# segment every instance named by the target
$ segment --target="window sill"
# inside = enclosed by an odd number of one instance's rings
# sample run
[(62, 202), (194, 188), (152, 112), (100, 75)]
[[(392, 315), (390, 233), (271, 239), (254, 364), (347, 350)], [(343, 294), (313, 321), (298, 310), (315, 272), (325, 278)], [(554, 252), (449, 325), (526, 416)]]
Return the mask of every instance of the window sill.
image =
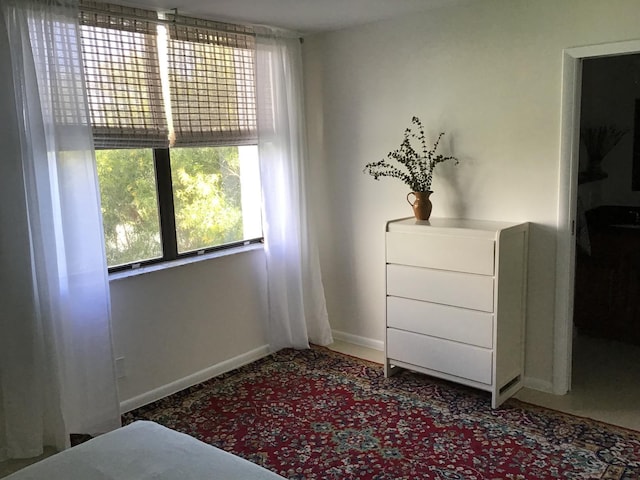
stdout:
[(217, 258), (229, 256), (256, 250), (262, 250), (264, 246), (262, 243), (252, 243), (252, 244), (235, 247), (216, 251), (203, 254), (155, 264), (151, 265), (143, 266), (139, 268), (120, 271), (108, 274), (109, 281), (113, 281), (122, 279), (146, 274), (157, 271), (169, 269), (198, 262), (211, 260)]

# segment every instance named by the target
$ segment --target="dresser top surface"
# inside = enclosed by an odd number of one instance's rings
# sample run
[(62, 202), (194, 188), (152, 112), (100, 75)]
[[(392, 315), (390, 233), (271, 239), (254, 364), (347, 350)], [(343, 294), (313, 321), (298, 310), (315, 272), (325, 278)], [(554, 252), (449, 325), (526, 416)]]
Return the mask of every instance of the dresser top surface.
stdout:
[(436, 218), (432, 217), (429, 221), (417, 220), (413, 217), (407, 218), (389, 221), (387, 225), (387, 231), (392, 232), (409, 232), (416, 233), (422, 230), (426, 232), (431, 229), (436, 230), (440, 233), (465, 234), (476, 236), (495, 236), (498, 231), (520, 226), (524, 223), (491, 221), (485, 220), (450, 218)]

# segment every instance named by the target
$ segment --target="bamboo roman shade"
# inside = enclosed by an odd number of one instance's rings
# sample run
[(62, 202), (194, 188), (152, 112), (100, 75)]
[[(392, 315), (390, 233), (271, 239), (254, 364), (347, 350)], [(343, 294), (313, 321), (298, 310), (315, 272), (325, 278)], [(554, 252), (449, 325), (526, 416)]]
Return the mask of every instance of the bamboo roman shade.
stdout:
[(157, 39), (157, 13), (150, 11), (84, 0), (81, 3), (80, 21), (81, 43), (88, 97), (95, 144), (96, 148), (168, 147), (168, 129), (163, 98)]
[(176, 145), (230, 145), (255, 144), (257, 140), (255, 81), (255, 38), (247, 27), (225, 24), (173, 15), (169, 17), (174, 23), (168, 25), (168, 67), (173, 131)]
[(91, 0), (80, 0), (81, 42), (94, 139), (97, 148), (123, 148), (181, 146), (203, 146), (255, 144), (257, 140), (255, 77), (255, 38), (251, 28), (173, 15), (160, 19), (155, 12), (103, 3)]

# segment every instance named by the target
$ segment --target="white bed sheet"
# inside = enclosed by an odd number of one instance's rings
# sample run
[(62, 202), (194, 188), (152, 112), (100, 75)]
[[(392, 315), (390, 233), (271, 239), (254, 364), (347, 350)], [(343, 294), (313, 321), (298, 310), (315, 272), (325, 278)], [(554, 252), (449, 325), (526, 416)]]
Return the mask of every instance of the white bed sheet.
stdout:
[(248, 461), (202, 442), (194, 438), (149, 421), (139, 421), (119, 429), (100, 436), (82, 444), (47, 458), (7, 477), (6, 480), (179, 480), (219, 479), (224, 480), (282, 480), (282, 477)]

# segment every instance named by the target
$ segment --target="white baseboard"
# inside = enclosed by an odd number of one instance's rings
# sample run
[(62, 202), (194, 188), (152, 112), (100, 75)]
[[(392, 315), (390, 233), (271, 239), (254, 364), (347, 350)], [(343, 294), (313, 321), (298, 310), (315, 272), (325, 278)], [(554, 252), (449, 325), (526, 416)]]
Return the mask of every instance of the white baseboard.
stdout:
[(377, 340), (366, 337), (359, 336), (336, 330), (332, 330), (332, 333), (334, 340), (342, 341), (356, 345), (373, 349), (380, 351), (384, 351), (384, 342), (381, 340)]
[[(135, 397), (120, 402), (120, 413), (125, 413), (148, 404), (192, 386), (265, 357), (271, 353), (269, 346), (265, 345), (248, 352), (212, 366), (173, 382)], [(380, 351), (385, 350), (383, 341), (355, 335), (340, 331), (332, 330), (333, 339)], [(554, 393), (552, 382), (531, 377), (524, 377), (524, 387), (548, 393)]]
[[(268, 344), (256, 349), (209, 367), (200, 371), (165, 385), (132, 398), (124, 400), (120, 402), (120, 410), (122, 414), (148, 404), (219, 375), (235, 369), (271, 354)], [(382, 341), (355, 335), (344, 332), (333, 330), (332, 333), (335, 340), (342, 341), (380, 351), (384, 351), (384, 342)]]
[(534, 390), (541, 391), (547, 393), (554, 393), (553, 386), (551, 382), (544, 380), (536, 378), (530, 377), (525, 376), (523, 383), (524, 387)]
[(264, 357), (271, 353), (268, 344), (238, 356), (214, 365), (200, 371), (138, 396), (120, 402), (120, 410), (122, 414), (148, 404), (214, 377), (240, 367)]

